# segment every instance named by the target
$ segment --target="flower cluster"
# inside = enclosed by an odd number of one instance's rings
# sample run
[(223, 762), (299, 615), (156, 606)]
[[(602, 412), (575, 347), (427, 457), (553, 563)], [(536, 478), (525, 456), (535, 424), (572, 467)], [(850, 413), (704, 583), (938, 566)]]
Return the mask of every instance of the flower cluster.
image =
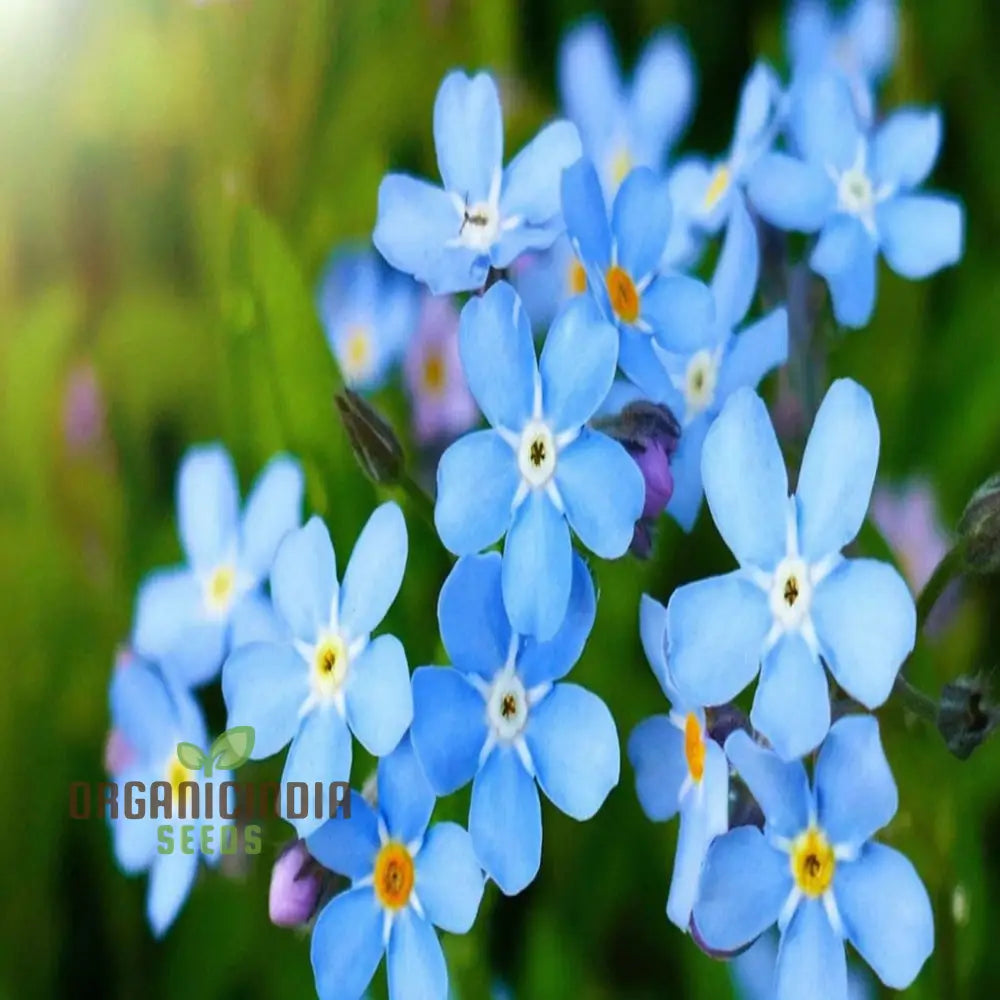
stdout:
[[(313, 923), (311, 959), (321, 1000), (359, 1000), (385, 954), (390, 998), (446, 998), (449, 976), (435, 929), (462, 934), (472, 927), (489, 880), (510, 896), (531, 885), (542, 865), (542, 796), (574, 820), (591, 820), (620, 780), (619, 732), (603, 699), (565, 679), (584, 652), (598, 609), (591, 561), (649, 552), (662, 510), (690, 532), (704, 500), (736, 568), (676, 588), (665, 605), (644, 595), (638, 614), (641, 643), (670, 708), (638, 724), (626, 744), (641, 807), (653, 821), (681, 820), (666, 916), (710, 954), (727, 959), (756, 942), (753, 977), (767, 997), (847, 1000), (846, 940), (888, 986), (906, 988), (933, 949), (931, 902), (909, 861), (873, 839), (897, 811), (897, 794), (875, 718), (917, 640), (915, 603), (901, 575), (888, 563), (847, 554), (868, 514), (881, 443), (872, 396), (849, 377), (829, 386), (793, 479), (759, 384), (790, 358), (788, 289), (763, 295), (764, 246), (785, 244), (776, 229), (817, 234), (804, 259), (828, 285), (833, 316), (843, 325), (865, 325), (874, 310), (877, 251), (903, 276), (925, 277), (961, 256), (963, 211), (955, 199), (913, 193), (931, 171), (941, 139), (940, 113), (904, 109), (878, 121), (874, 86), (892, 63), (896, 12), (885, 0), (859, 0), (844, 19), (802, 0), (790, 16), (791, 82), (758, 62), (742, 87), (730, 148), (720, 157), (665, 162), (693, 107), (693, 66), (679, 35), (656, 35), (625, 85), (604, 26), (591, 21), (568, 35), (559, 58), (559, 82), (567, 118), (548, 124), (506, 165), (499, 89), (489, 74), (448, 73), (434, 101), (433, 135), (442, 186), (399, 173), (382, 179), (371, 251), (336, 254), (321, 284), (318, 308), (345, 381), (361, 392), (379, 389), (401, 359), (413, 403), (412, 437), (441, 444), (432, 519), (443, 547), (458, 558), (440, 588), (436, 623), (450, 666), (410, 666), (402, 641), (380, 628), (403, 585), (409, 544), (402, 509), (390, 500), (372, 512), (341, 575), (326, 522), (301, 519), (303, 474), (286, 456), (269, 463), (240, 513), (234, 465), (220, 446), (193, 448), (179, 470), (178, 521), (186, 565), (154, 574), (141, 585), (130, 654), (112, 680), (113, 774), (164, 773), (175, 788), (184, 775), (174, 742), (205, 740), (192, 689), (220, 677), (230, 728), (252, 727), (256, 760), (286, 751), (279, 802), (298, 839), (276, 863), (269, 907), (276, 924)], [(126, 871), (151, 868), (150, 923), (159, 934), (172, 920), (191, 886), (197, 862), (155, 859), (148, 827), (115, 824), (116, 853)], [(286, 789), (352, 780), (355, 740), (377, 760), (375, 781), (351, 795), (349, 817), (293, 813)], [(431, 820), (436, 800), (472, 783), (467, 827)], [(832, 723), (831, 678), (858, 710)], [(721, 242), (709, 280), (696, 271), (717, 234)], [(320, 872), (338, 873), (350, 887), (322, 895)], [(757, 680), (748, 720), (733, 703)], [(804, 760), (816, 751), (811, 784)]]

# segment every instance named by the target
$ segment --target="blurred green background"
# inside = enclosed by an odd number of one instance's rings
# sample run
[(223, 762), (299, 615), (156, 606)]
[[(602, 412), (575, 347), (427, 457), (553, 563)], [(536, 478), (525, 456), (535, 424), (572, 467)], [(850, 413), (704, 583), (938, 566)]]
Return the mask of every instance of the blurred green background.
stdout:
[[(107, 716), (106, 688), (115, 647), (128, 636), (136, 584), (146, 571), (179, 558), (173, 515), (173, 476), (186, 445), (221, 437), (236, 456), (244, 488), (275, 449), (292, 449), (307, 466), (309, 507), (326, 516), (339, 551), (346, 553), (377, 497), (351, 458), (331, 405), (336, 375), (310, 305), (316, 276), (334, 244), (371, 233), (378, 179), (392, 165), (435, 177), (430, 113), (439, 79), (452, 66), (493, 68), (504, 89), (508, 150), (516, 150), (555, 109), (554, 60), (560, 35), (579, 15), (603, 7), (627, 63), (655, 27), (676, 22), (690, 39), (700, 78), (697, 112), (683, 147), (717, 153), (727, 144), (740, 82), (758, 52), (782, 65), (779, 2), (519, 2), (256, 0), (4, 0), (0, 8), (0, 657), (0, 1000), (67, 996), (223, 998), (313, 997), (307, 937), (268, 924), (266, 884), (286, 829), (269, 829), (263, 855), (201, 878), (167, 939), (154, 943), (144, 921), (145, 881), (118, 873), (104, 824), (68, 820), (69, 781), (101, 779)], [(961, 267), (917, 285), (882, 271), (875, 322), (836, 346), (830, 368), (859, 379), (874, 395), (883, 431), (882, 474), (891, 480), (920, 472), (936, 485), (946, 523), (954, 523), (973, 487), (1000, 465), (1000, 299), (995, 248), (1000, 222), (1000, 108), (995, 71), (996, 29), (987, 5), (973, 0), (903, 2), (901, 57), (885, 98), (941, 103), (947, 132), (934, 184), (962, 194), (968, 207), (968, 247)], [(596, 819), (581, 826), (546, 806), (542, 875), (522, 896), (507, 901), (491, 886), (473, 934), (445, 942), (459, 997), (481, 1000), (496, 976), (527, 1000), (730, 996), (727, 973), (669, 926), (664, 911), (675, 831), (643, 819), (626, 762), (620, 784)], [(880, 713), (887, 750), (901, 788), (901, 810), (885, 837), (913, 858), (935, 902), (937, 948), (909, 997), (993, 997), (1000, 981), (1000, 744), (988, 744), (964, 765), (949, 756), (936, 734), (890, 703)], [(637, 642), (637, 600), (644, 589), (664, 600), (676, 584), (731, 565), (705, 514), (689, 538), (665, 522), (653, 562), (597, 566), (601, 596), (595, 633), (574, 678), (607, 698), (624, 740), (635, 723), (664, 704)], [(412, 665), (440, 660), (434, 606), (449, 563), (431, 531), (409, 505), (410, 571), (386, 626), (404, 638)], [(985, 586), (969, 584), (959, 618), (941, 641), (916, 655), (911, 674), (929, 692), (962, 672), (998, 662), (998, 603)], [(398, 389), (378, 397), (400, 427), (406, 412)], [(280, 761), (247, 766), (246, 778), (276, 776)], [(216, 729), (224, 718), (218, 699), (208, 707)], [(461, 795), (445, 811), (462, 815)]]

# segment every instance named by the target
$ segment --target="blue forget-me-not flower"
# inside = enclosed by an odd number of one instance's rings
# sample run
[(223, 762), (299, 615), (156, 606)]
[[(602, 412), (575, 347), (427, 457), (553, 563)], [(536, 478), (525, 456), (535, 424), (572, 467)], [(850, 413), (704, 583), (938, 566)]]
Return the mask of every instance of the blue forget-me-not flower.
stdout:
[(379, 188), (377, 220), (373, 236), (374, 244), (392, 266), (426, 284), (435, 295), (477, 289), (483, 287), (490, 267), (507, 268), (525, 251), (547, 249), (563, 230), (559, 184), (562, 169), (580, 157), (581, 147), (576, 127), (567, 121), (557, 121), (548, 125), (503, 169), (503, 123), (496, 83), (485, 72), (472, 77), (455, 70), (446, 76), (437, 93), (434, 110), (434, 138), (443, 189), (401, 173), (385, 176)]
[(562, 811), (579, 821), (591, 818), (619, 780), (620, 756), (616, 727), (607, 706), (594, 694), (574, 684), (560, 682), (580, 657), (595, 618), (595, 593), (589, 573), (580, 555), (572, 556), (572, 590), (566, 615), (558, 632), (547, 643), (519, 636), (505, 614), (501, 591), (501, 560), (497, 552), (460, 558), (442, 588), (438, 607), (441, 638), (454, 666), (417, 668), (413, 678), (415, 713), (412, 734), (414, 746), (434, 791), (445, 796), (473, 780), (469, 828), (480, 864), (506, 895), (518, 893), (536, 877), (541, 859), (542, 826), (538, 787)]
[(940, 149), (942, 125), (939, 111), (904, 107), (890, 115), (869, 137), (860, 127), (844, 78), (829, 74), (813, 74), (794, 87), (789, 115), (789, 130), (798, 156), (773, 151), (760, 159), (749, 181), (749, 197), (762, 217), (779, 228), (820, 234), (809, 260), (811, 269), (827, 280), (837, 321), (849, 327), (865, 326), (875, 309), (877, 256), (880, 249), (890, 267), (904, 278), (922, 279), (960, 260), (964, 239), (964, 211), (956, 197), (915, 192), (931, 171)]
[(500, 281), (481, 297), (468, 301), (461, 316), (459, 348), (469, 387), (492, 428), (473, 432), (450, 445), (438, 466), (435, 523), (443, 544), (457, 555), (474, 554), (494, 544), (506, 533), (503, 561), (503, 600), (515, 631), (544, 640), (552, 637), (562, 622), (570, 595), (572, 572), (570, 526), (585, 546), (604, 559), (625, 554), (644, 503), (644, 483), (638, 468), (618, 441), (585, 426), (610, 390), (616, 367), (617, 335), (588, 297), (579, 297), (568, 304), (553, 323), (537, 363), (529, 321), (513, 288)]
[(748, 387), (735, 392), (707, 434), (702, 454), (702, 475), (707, 502), (720, 533), (739, 563), (738, 570), (680, 587), (669, 600), (670, 669), (679, 692), (695, 704), (721, 705), (735, 697), (762, 671), (750, 719), (784, 759), (797, 758), (819, 745), (830, 727), (830, 704), (824, 662), (845, 692), (870, 710), (882, 704), (891, 692), (898, 670), (915, 643), (916, 617), (913, 599), (901, 575), (889, 564), (869, 559), (846, 559), (840, 552), (858, 533), (867, 512), (878, 461), (879, 430), (870, 394), (851, 379), (836, 380), (820, 406), (803, 457), (795, 494), (790, 497), (784, 460), (764, 402)]
[(410, 278), (393, 270), (371, 250), (335, 251), (321, 278), (317, 301), (320, 318), (330, 347), (346, 383), (357, 390), (375, 390), (383, 384), (390, 368), (401, 360), (416, 327), (420, 309), (419, 288)]
[(667, 821), (680, 812), (678, 843), (667, 907), (668, 918), (684, 931), (688, 929), (705, 856), (712, 840), (728, 830), (729, 790), (729, 767), (722, 747), (708, 736), (705, 709), (685, 703), (674, 687), (667, 664), (668, 647), (666, 608), (645, 594), (640, 603), (640, 636), (653, 672), (672, 706), (669, 713), (647, 718), (634, 729), (628, 741), (628, 756), (635, 770), (637, 795), (647, 816), (654, 821)]
[(812, 790), (802, 762), (784, 762), (739, 730), (726, 739), (727, 756), (760, 805), (766, 820), (763, 832), (752, 826), (738, 827), (715, 841), (709, 851), (692, 919), (707, 946), (724, 952), (738, 950), (777, 923), (781, 938), (775, 974), (775, 1000), (846, 1000), (849, 991), (844, 940), (848, 940), (886, 985), (899, 990), (909, 986), (933, 949), (933, 917), (929, 897), (912, 864), (898, 851), (870, 839), (897, 813), (898, 793), (882, 747), (875, 717), (856, 715), (843, 718), (832, 727), (817, 759)]
[(444, 822), (428, 827), (435, 799), (407, 736), (392, 753), (379, 761), (377, 772), (377, 811), (358, 792), (352, 792), (349, 818), (331, 818), (307, 839), (308, 851), (326, 867), (351, 879), (351, 887), (335, 896), (319, 914), (312, 932), (311, 957), (319, 1000), (360, 1000), (385, 953), (390, 1000), (448, 996), (448, 967), (434, 927), (453, 933), (467, 933), (474, 923), (485, 885), (468, 832), (455, 823)]
[[(157, 667), (131, 652), (119, 654), (111, 681), (110, 706), (112, 730), (118, 745), (115, 761), (109, 761), (112, 777), (122, 789), (127, 782), (141, 782), (152, 800), (154, 782), (165, 782), (170, 785), (171, 819), (145, 812), (141, 817), (127, 816), (123, 808), (111, 822), (116, 860), (128, 875), (148, 870), (147, 918), (154, 935), (160, 938), (172, 924), (192, 889), (201, 856), (210, 866), (218, 862), (221, 831), (231, 823), (203, 819), (199, 810), (191, 809), (191, 816), (180, 819), (181, 782), (195, 783), (194, 801), (203, 801), (205, 774), (187, 769), (177, 757), (177, 744), (189, 741), (201, 749), (210, 745), (199, 705), (188, 692), (168, 682)], [(214, 826), (212, 841), (216, 853), (201, 853), (201, 827), (207, 823)], [(171, 827), (172, 851), (160, 852), (159, 828)], [(195, 849), (186, 853), (182, 848), (181, 826), (193, 828), (188, 832)], [(230, 771), (215, 771), (211, 780), (218, 786), (231, 779)]]
[[(394, 749), (412, 722), (412, 694), (405, 650), (395, 635), (371, 636), (399, 592), (407, 555), (407, 533), (402, 513), (394, 502), (378, 506), (363, 529), (339, 585), (334, 549), (326, 525), (316, 516), (286, 538), (277, 552), (270, 578), (274, 606), (287, 627), (288, 637), (282, 641), (249, 643), (233, 653), (223, 666), (222, 689), (228, 711), (228, 728), (245, 724), (255, 727), (254, 759), (267, 758), (291, 742), (282, 777), (281, 812), (287, 809), (286, 785), (292, 781), (324, 783), (349, 780), (352, 757), (351, 731), (374, 756), (384, 756)], [(301, 837), (308, 836), (323, 820), (313, 815), (290, 819)]]
[(201, 685), (214, 678), (228, 651), (273, 626), (273, 613), (263, 588), (282, 537), (300, 524), (304, 481), (299, 463), (286, 455), (275, 456), (261, 472), (240, 513), (238, 480), (231, 457), (220, 444), (192, 447), (184, 457), (178, 474), (176, 503), (179, 534), (186, 561), (184, 566), (154, 571), (140, 585), (131, 644), (138, 653), (160, 664), (170, 680), (185, 686)]
[(702, 497), (701, 456), (705, 435), (730, 395), (741, 387), (755, 388), (766, 373), (788, 360), (788, 317), (783, 306), (737, 332), (751, 305), (756, 289), (759, 270), (759, 249), (755, 228), (741, 195), (735, 197), (726, 236), (711, 285), (715, 306), (710, 324), (691, 332), (697, 339), (686, 352), (667, 352), (655, 345), (653, 359), (639, 368), (626, 368), (642, 396), (667, 405), (680, 420), (682, 431), (676, 452), (669, 458), (674, 487), (667, 510), (684, 529), (690, 530), (699, 512)]
[(687, 46), (677, 33), (662, 31), (651, 37), (640, 56), (629, 85), (621, 78), (610, 32), (603, 22), (590, 20), (571, 30), (562, 41), (558, 58), (558, 81), (564, 110), (579, 129), (584, 154), (595, 163), (609, 206), (622, 181), (634, 167), (643, 166), (661, 171), (667, 154), (690, 119), (695, 91), (694, 70)]

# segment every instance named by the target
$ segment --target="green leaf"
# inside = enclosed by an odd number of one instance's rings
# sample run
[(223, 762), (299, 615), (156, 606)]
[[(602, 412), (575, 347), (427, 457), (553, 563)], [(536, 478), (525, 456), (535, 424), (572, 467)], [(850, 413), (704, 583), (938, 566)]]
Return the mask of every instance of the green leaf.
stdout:
[(182, 742), (177, 745), (177, 755), (178, 759), (183, 766), (189, 770), (195, 771), (200, 770), (208, 759), (203, 750), (193, 743), (187, 742)]
[(209, 752), (209, 757), (219, 769), (235, 769), (243, 765), (250, 757), (255, 741), (255, 732), (253, 726), (238, 726), (225, 731), (213, 742)]

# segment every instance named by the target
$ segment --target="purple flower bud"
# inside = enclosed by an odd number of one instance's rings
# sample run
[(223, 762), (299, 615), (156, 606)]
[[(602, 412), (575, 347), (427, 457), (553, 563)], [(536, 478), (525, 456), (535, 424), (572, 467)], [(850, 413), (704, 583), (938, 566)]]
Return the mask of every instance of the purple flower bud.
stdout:
[(629, 450), (643, 475), (645, 486), (645, 502), (642, 514), (643, 518), (657, 518), (668, 504), (673, 493), (674, 483), (669, 461), (669, 454), (658, 439), (651, 439), (642, 447)]
[(304, 840), (296, 840), (279, 856), (272, 870), (269, 894), (269, 915), (272, 923), (281, 927), (293, 927), (308, 922), (313, 916), (322, 886), (322, 880), (319, 867), (309, 853)]

